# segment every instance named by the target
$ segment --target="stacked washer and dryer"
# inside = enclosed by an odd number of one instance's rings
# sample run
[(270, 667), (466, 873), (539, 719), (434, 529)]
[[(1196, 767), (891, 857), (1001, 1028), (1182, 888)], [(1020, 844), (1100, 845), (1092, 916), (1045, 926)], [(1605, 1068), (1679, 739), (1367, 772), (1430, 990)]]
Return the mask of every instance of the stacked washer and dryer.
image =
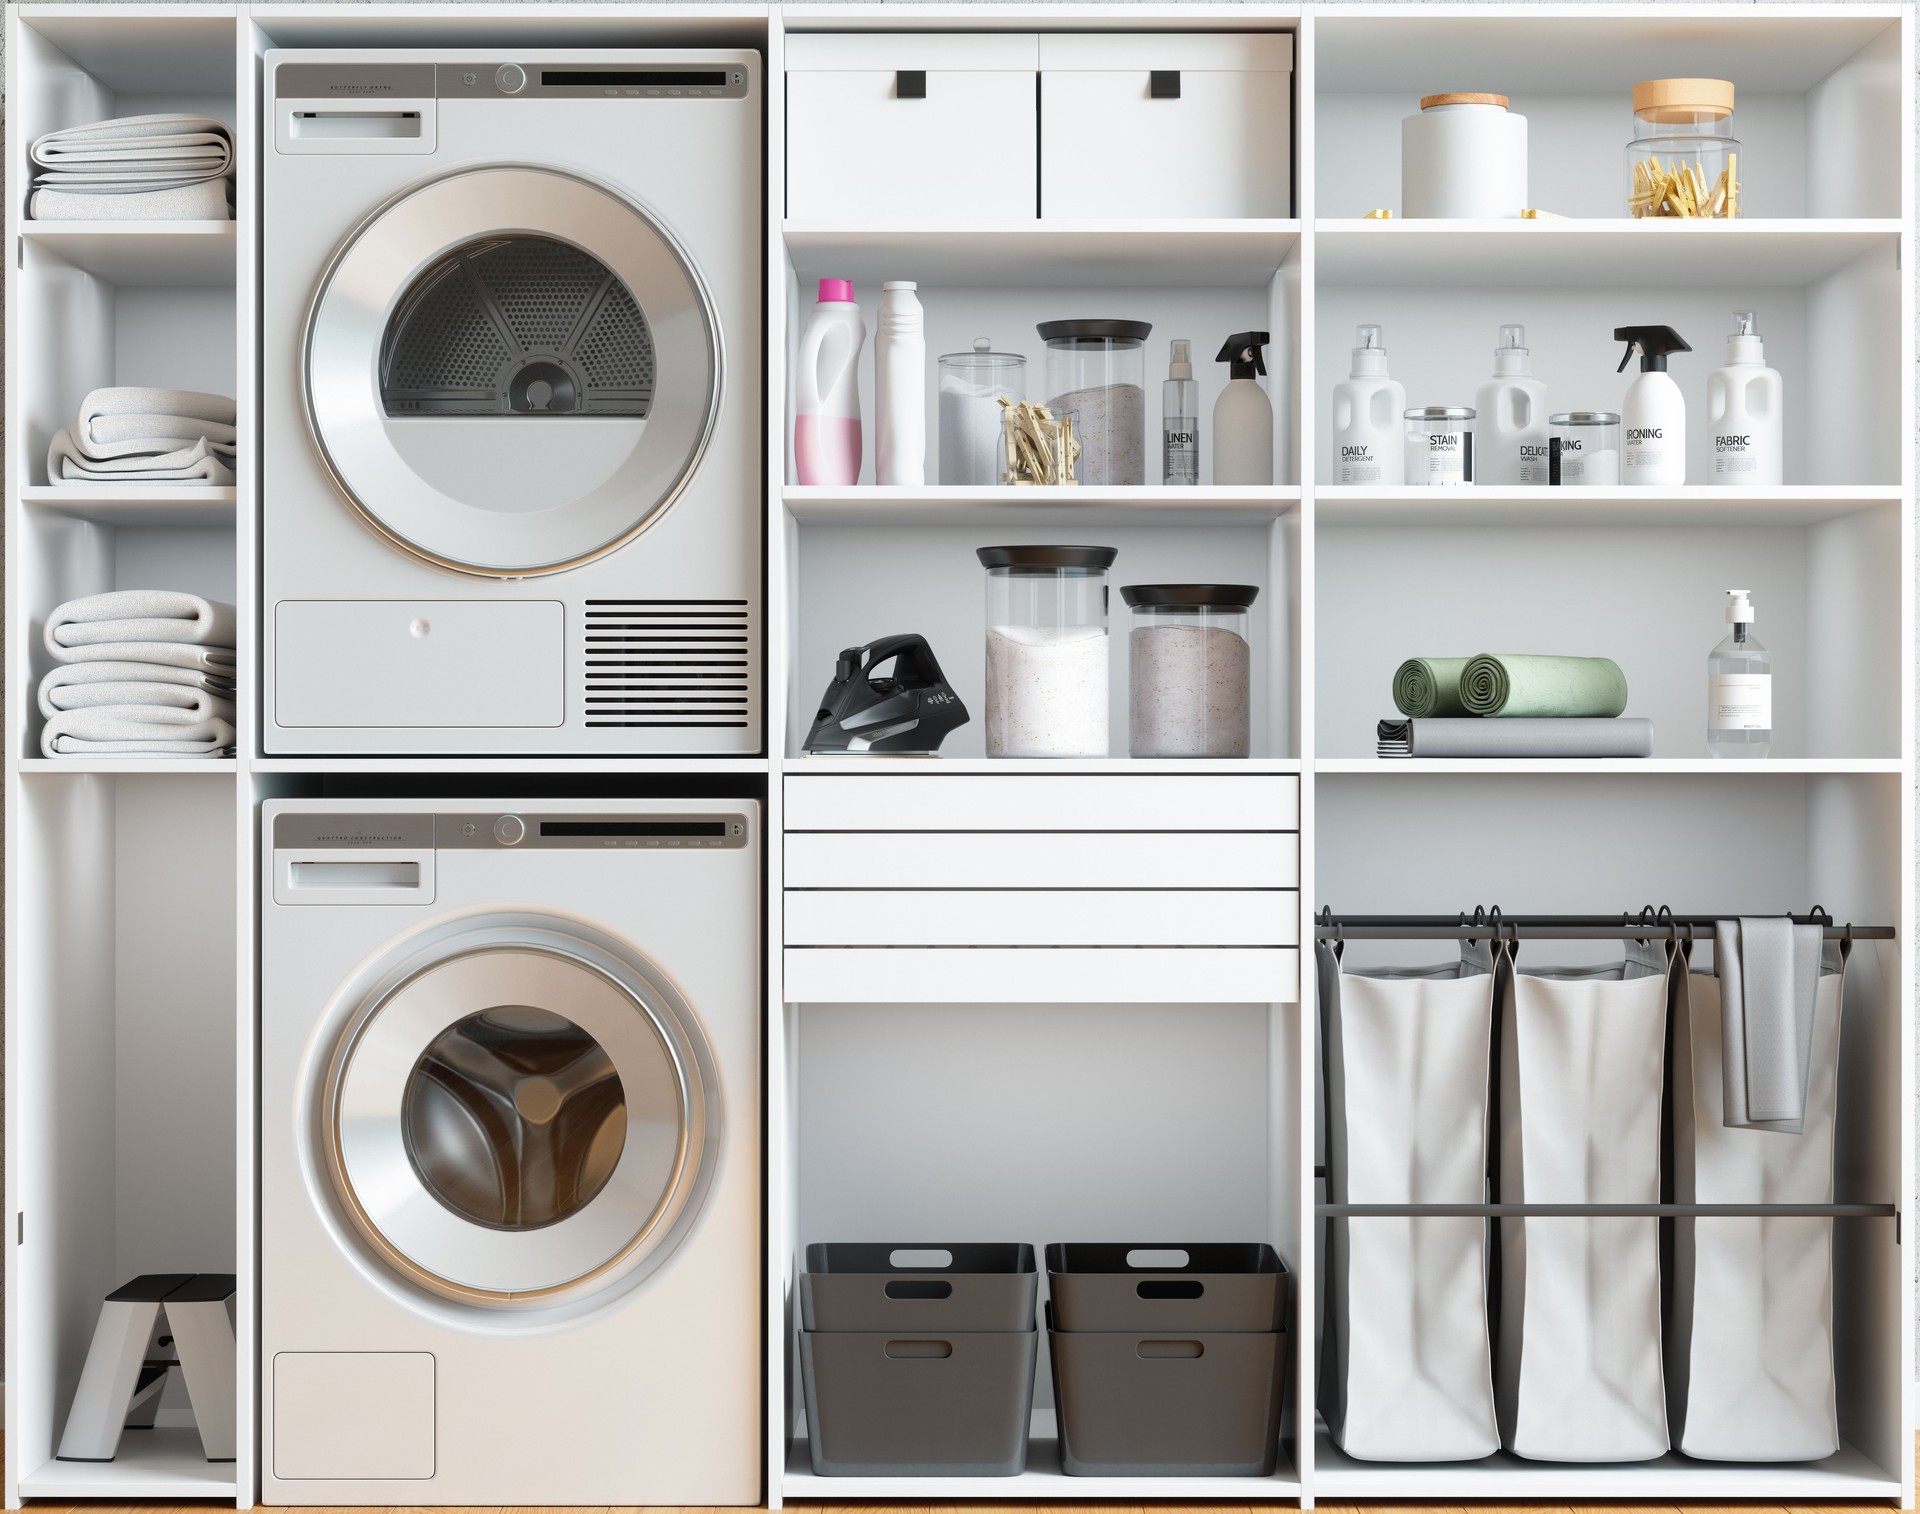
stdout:
[[(761, 1495), (761, 808), (742, 799), (460, 800), (276, 799), (263, 812), (260, 1201), (262, 1489), (275, 1504), (755, 1504)], [(759, 54), (746, 51), (281, 51), (267, 54), (263, 202), (263, 747), (272, 756), (746, 755), (761, 750), (763, 102)]]

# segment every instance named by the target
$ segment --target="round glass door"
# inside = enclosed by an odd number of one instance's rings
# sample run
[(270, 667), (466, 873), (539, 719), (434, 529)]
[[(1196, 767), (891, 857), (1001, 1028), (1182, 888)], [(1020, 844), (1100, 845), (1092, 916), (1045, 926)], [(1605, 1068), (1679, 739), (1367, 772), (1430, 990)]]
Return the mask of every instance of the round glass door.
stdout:
[(498, 1308), (558, 1302), (651, 1270), (693, 1224), (710, 1175), (718, 1119), (710, 1056), (691, 1012), (665, 983), (579, 939), (527, 928), (505, 941), (497, 928), (455, 937), (374, 994), (355, 1016), (330, 1068), (321, 1110), (330, 1179), (348, 1220), (368, 1249), (404, 1278), (441, 1297)]
[(440, 567), (486, 576), (523, 577), (564, 570), (616, 550), (668, 509), (700, 462), (718, 414), (722, 374), (720, 335), (704, 285), (670, 232), (633, 200), (602, 184), (554, 169), (499, 165), (458, 171), (411, 187), (371, 214), (332, 257), (308, 311), (302, 385), (313, 439), (343, 498), (390, 545)]

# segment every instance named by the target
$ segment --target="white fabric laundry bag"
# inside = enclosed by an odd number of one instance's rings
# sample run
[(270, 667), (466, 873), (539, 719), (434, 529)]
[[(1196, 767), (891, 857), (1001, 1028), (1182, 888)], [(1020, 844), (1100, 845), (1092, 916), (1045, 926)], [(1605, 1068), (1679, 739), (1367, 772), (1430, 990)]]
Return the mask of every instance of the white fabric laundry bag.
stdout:
[[(1686, 1455), (1710, 1460), (1792, 1461), (1821, 1459), (1839, 1450), (1832, 1337), (1832, 1219), (1781, 1217), (1676, 1219), (1672, 1318), (1666, 1361), (1674, 1444)], [(1675, 1197), (1679, 1203), (1833, 1203), (1834, 1130), (1845, 960), (1838, 943), (1829, 942), (1820, 956), (1802, 1130), (1732, 1128), (1725, 1124), (1722, 985), (1713, 972), (1687, 973), (1683, 1022), (1676, 1027), (1674, 1054)]]
[[(1344, 971), (1339, 948), (1324, 940), (1315, 947), (1327, 1088), (1329, 1203), (1485, 1203), (1489, 1073), (1496, 962), (1485, 943), (1463, 943), (1461, 961), (1440, 966)], [(1326, 1326), (1319, 1402), (1333, 1439), (1348, 1455), (1367, 1461), (1444, 1461), (1482, 1458), (1497, 1451), (1486, 1296), (1487, 1224), (1475, 1217), (1335, 1218), (1329, 1225)]]
[[(1519, 962), (1502, 978), (1499, 1195), (1503, 1203), (1658, 1203), (1663, 1046), (1675, 955), (1670, 943), (1628, 943), (1624, 962), (1589, 968), (1533, 968)], [(1502, 1443), (1517, 1456), (1551, 1461), (1618, 1462), (1654, 1459), (1669, 1451), (1662, 1376), (1659, 1221), (1652, 1217), (1532, 1217), (1500, 1221), (1501, 1297), (1496, 1382)]]

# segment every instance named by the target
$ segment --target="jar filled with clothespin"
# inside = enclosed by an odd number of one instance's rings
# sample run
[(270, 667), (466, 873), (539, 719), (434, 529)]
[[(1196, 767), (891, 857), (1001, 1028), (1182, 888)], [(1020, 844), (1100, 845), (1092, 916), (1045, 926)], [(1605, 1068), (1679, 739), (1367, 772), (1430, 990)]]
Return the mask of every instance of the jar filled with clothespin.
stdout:
[(1714, 79), (1678, 78), (1643, 81), (1633, 90), (1634, 137), (1625, 150), (1628, 213), (1633, 217), (1732, 218), (1741, 215), (1742, 179), (1747, 167), (1742, 147), (1731, 131), (1735, 92), (1732, 82)]

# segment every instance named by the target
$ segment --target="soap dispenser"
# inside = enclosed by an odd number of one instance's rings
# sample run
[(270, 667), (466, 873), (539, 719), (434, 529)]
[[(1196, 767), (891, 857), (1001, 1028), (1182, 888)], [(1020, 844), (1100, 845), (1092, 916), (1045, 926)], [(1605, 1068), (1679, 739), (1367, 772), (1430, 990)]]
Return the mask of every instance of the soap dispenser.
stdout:
[(1762, 340), (1755, 328), (1755, 311), (1734, 311), (1735, 330), (1727, 342), (1726, 364), (1708, 376), (1708, 398), (1714, 450), (1711, 483), (1724, 486), (1777, 486), (1783, 484), (1783, 381), (1779, 372), (1766, 366)]
[(1755, 616), (1749, 589), (1729, 589), (1724, 617), (1731, 631), (1709, 654), (1707, 744), (1712, 757), (1725, 759), (1759, 759), (1769, 756), (1772, 731), (1771, 654), (1751, 631)]
[(1686, 416), (1684, 396), (1667, 371), (1668, 354), (1693, 350), (1670, 326), (1651, 325), (1614, 328), (1614, 339), (1628, 344), (1617, 371), (1624, 371), (1628, 362), (1638, 355), (1641, 367), (1625, 398), (1622, 482), (1630, 486), (1668, 486), (1684, 484), (1686, 472)]
[(1478, 413), (1474, 454), (1475, 483), (1486, 485), (1546, 485), (1550, 483), (1550, 437), (1545, 383), (1532, 376), (1523, 325), (1509, 324), (1500, 326), (1491, 379), (1478, 389), (1475, 406)]
[(1257, 378), (1266, 372), (1262, 348), (1271, 340), (1268, 332), (1240, 332), (1230, 337), (1217, 355), (1216, 361), (1230, 363), (1230, 380), (1216, 402), (1213, 420), (1213, 484), (1269, 486), (1273, 481), (1273, 409)]
[(1405, 483), (1405, 451), (1401, 421), (1406, 405), (1404, 385), (1390, 378), (1380, 324), (1358, 325), (1348, 378), (1335, 386), (1332, 397), (1332, 482), (1339, 485), (1399, 486)]

